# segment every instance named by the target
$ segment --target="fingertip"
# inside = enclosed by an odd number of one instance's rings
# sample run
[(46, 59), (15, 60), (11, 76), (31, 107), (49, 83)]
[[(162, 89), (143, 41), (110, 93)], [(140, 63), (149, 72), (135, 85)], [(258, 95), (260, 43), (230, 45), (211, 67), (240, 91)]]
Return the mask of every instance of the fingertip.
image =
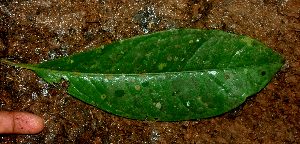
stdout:
[(36, 115), (26, 112), (15, 112), (14, 117), (14, 121), (15, 125), (14, 129), (15, 133), (24, 134), (34, 134), (38, 133), (42, 131), (44, 127), (44, 122), (42, 118)]
[(41, 132), (44, 127), (44, 122), (42, 118), (36, 115), (26, 112), (1, 111), (0, 114), (0, 121), (1, 119), (0, 128), (0, 134), (35, 134)]

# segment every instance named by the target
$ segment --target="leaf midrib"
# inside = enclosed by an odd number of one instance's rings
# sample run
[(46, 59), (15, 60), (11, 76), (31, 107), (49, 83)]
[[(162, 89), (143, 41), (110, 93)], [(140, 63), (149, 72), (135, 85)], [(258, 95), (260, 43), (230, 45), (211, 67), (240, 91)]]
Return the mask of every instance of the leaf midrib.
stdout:
[(34, 65), (18, 64), (9, 64), (11, 65), (23, 68), (26, 68), (34, 71), (39, 70), (46, 71), (50, 71), (54, 73), (67, 73), (77, 75), (97, 76), (105, 76), (109, 75), (114, 76), (133, 76), (137, 75), (141, 76), (158, 75), (164, 75), (169, 74), (171, 75), (183, 73), (197, 73), (211, 71), (221, 71), (235, 69), (253, 67), (261, 67), (267, 65), (272, 65), (279, 64), (279, 62), (275, 62), (273, 63), (268, 63), (261, 65), (252, 65), (236, 67), (224, 68), (213, 69), (209, 69), (190, 71), (172, 72), (151, 73), (142, 73), (138, 74), (132, 73), (127, 74), (127, 73), (116, 74), (106, 73), (86, 73), (70, 71), (63, 71), (47, 69), (44, 68), (34, 67)]

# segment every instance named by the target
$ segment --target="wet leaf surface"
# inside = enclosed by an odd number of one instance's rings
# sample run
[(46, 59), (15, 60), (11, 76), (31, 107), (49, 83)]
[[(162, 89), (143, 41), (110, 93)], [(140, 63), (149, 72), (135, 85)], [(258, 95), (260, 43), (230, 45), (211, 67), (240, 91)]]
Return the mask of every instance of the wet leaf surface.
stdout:
[(59, 83), (62, 78), (70, 82), (68, 93), (85, 102), (111, 113), (128, 118), (142, 120), (175, 121), (184, 120), (206, 118), (222, 114), (238, 106), (245, 101), (246, 98), (256, 93), (266, 86), (284, 62), (283, 58), (261, 43), (256, 40), (246, 37), (215, 30), (177, 29), (132, 38), (109, 44), (90, 51), (74, 55), (35, 65), (15, 64), (2, 59), (2, 62), (17, 66), (28, 68), (34, 71), (50, 84)]

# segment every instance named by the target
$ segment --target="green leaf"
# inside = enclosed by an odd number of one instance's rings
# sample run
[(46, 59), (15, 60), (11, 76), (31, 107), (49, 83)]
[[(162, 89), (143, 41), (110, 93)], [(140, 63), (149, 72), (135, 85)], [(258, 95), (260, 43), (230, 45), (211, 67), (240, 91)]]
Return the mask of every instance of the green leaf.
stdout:
[(68, 93), (81, 100), (108, 112), (116, 115), (134, 119), (143, 120), (174, 121), (205, 118), (216, 116), (226, 112), (238, 106), (245, 101), (246, 97), (250, 96), (256, 93), (266, 86), (284, 62), (283, 58), (261, 43), (256, 40), (246, 37), (215, 30), (180, 29), (176, 29), (132, 38), (109, 44), (90, 51), (58, 59), (40, 64), (33, 65), (15, 64), (2, 59), (2, 62), (13, 65), (28, 68), (34, 71), (50, 84), (59, 83), (60, 79), (62, 78), (70, 82)]

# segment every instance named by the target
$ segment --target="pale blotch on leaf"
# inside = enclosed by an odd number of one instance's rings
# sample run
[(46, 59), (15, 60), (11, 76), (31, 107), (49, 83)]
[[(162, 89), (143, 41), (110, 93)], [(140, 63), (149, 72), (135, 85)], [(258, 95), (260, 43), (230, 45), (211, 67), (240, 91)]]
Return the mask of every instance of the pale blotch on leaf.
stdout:
[(136, 90), (140, 90), (140, 85), (136, 85), (135, 88)]
[(149, 60), (150, 55), (151, 57), (151, 52), (150, 52), (145, 55)]
[(244, 69), (244, 73), (247, 74), (248, 70), (249, 69)]
[(205, 102), (204, 104), (206, 108), (208, 108), (208, 104)]
[(248, 46), (251, 46), (253, 41), (254, 40), (248, 37), (245, 37), (240, 40), (245, 41), (243, 42), (247, 43)]
[(105, 74), (106, 78), (108, 79), (112, 79), (113, 78), (113, 74)]
[(170, 55), (167, 57), (167, 61), (171, 61), (172, 59), (172, 57)]
[(144, 77), (148, 74), (146, 73), (141, 73), (140, 76), (142, 77)]
[(189, 43), (193, 43), (193, 40), (190, 40)]
[(174, 59), (174, 61), (177, 61), (178, 59), (179, 58), (175, 56)]
[(81, 75), (81, 72), (74, 72), (75, 75)]
[(161, 103), (159, 102), (157, 103), (155, 104), (157, 105), (155, 105), (157, 109), (160, 109), (161, 107)]
[(202, 97), (200, 95), (197, 99), (201, 101), (202, 99)]
[(158, 69), (161, 70), (168, 65), (166, 64), (168, 63), (161, 63), (158, 65)]

